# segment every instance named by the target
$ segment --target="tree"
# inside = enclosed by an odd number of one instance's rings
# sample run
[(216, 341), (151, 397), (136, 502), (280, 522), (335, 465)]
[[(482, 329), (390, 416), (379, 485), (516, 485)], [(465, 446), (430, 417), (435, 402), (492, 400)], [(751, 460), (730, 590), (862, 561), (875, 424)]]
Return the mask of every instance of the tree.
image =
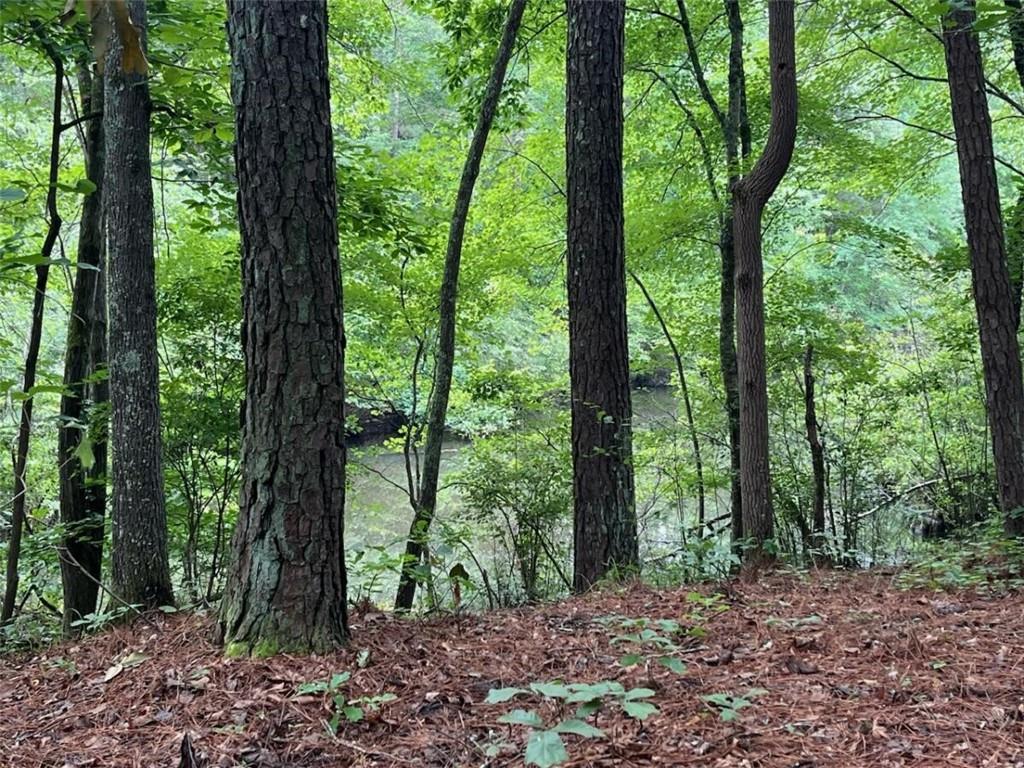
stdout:
[(93, 75), (88, 58), (77, 65), (83, 116), (93, 115), (85, 124), (84, 139), (85, 167), (88, 178), (96, 188), (84, 200), (79, 226), (77, 261), (65, 351), (64, 391), (61, 398), (58, 449), (60, 485), (60, 517), (66, 531), (60, 554), (63, 589), (63, 622), (65, 634), (72, 631), (72, 622), (95, 610), (101, 574), (106, 498), (106, 464), (105, 413), (102, 425), (92, 425), (85, 405), (91, 400), (93, 408), (102, 414), (106, 399), (106, 382), (102, 372), (106, 359), (106, 308), (102, 190), (104, 171), (103, 100), (104, 82), (102, 77)]
[(233, 541), (234, 560), (221, 610), (220, 631), (229, 653), (270, 654), (279, 650), (324, 651), (347, 640), (346, 572), (343, 546), (346, 456), (344, 442), (344, 337), (337, 225), (337, 210), (327, 53), (327, 12), (325, 0), (269, 3), (258, 0), (230, 0), (228, 7), (228, 31), (232, 62), (232, 95), (235, 106), (238, 215), (242, 239), (243, 341), (246, 376), (242, 453), (243, 471), (240, 510)]
[(775, 533), (770, 479), (767, 386), (765, 360), (764, 283), (761, 222), (764, 209), (788, 169), (795, 145), (797, 122), (797, 90), (795, 66), (794, 0), (773, 0), (768, 4), (771, 99), (771, 123), (765, 149), (753, 168), (733, 185), (734, 211), (734, 239), (736, 256), (737, 352), (740, 393), (740, 459), (744, 534), (754, 545), (747, 553), (747, 562), (755, 567), (771, 558), (764, 545)]
[(805, 409), (805, 424), (806, 438), (811, 453), (813, 486), (811, 533), (811, 542), (814, 560), (818, 566), (828, 565), (829, 557), (826, 548), (825, 525), (825, 507), (826, 477), (824, 453), (824, 447), (820, 436), (816, 409), (815, 390), (815, 380), (813, 372), (813, 345), (808, 344), (805, 349), (803, 367), (803, 382)]
[[(1006, 227), (1006, 254), (1013, 297), (1015, 314), (1018, 330), (1020, 323), (1022, 288), (1024, 284), (1024, 186), (1018, 190), (1017, 200), (1007, 216)], [(1010, 13), (1007, 26), (1012, 49), (1013, 62), (1018, 83), (1024, 90), (1024, 11), (1021, 0), (1003, 0)]]
[(0, 614), (0, 625), (10, 621), (14, 614), (19, 583), (19, 560), (26, 515), (27, 495), (26, 470), (31, 439), (35, 384), (42, 334), (50, 262), (62, 225), (57, 204), (57, 185), (60, 162), (61, 108), (63, 95), (64, 65), (59, 51), (47, 37), (41, 24), (37, 22), (32, 26), (54, 68), (53, 99), (46, 212), (48, 223), (40, 260), (35, 269), (35, 282), (30, 327), (23, 371), (23, 393), (14, 459), (14, 490), (11, 515), (11, 531), (8, 543), (5, 588)]
[[(146, 76), (124, 70), (122, 60), (124, 48), (118, 35), (112, 33), (104, 67), (105, 79), (103, 129), (107, 148), (103, 188), (107, 226), (107, 284), (109, 295), (109, 371), (111, 410), (110, 442), (113, 454), (112, 489), (112, 544), (111, 573), (113, 590), (124, 602), (153, 608), (173, 603), (168, 557), (162, 457), (157, 348), (153, 233), (154, 219), (150, 151), (150, 124), (151, 104)], [(146, 1), (133, 0), (127, 6), (144, 48), (146, 37)]]
[(634, 492), (631, 427), (632, 412), (627, 341), (622, 158), (625, 1), (567, 0), (568, 27), (566, 105), (567, 231), (568, 291), (574, 509), (574, 591), (583, 592), (613, 569), (633, 569), (639, 565)]
[(740, 178), (741, 166), (751, 155), (751, 132), (748, 116), (743, 50), (744, 30), (739, 0), (725, 0), (730, 38), (728, 78), (728, 115), (720, 122), (725, 143), (729, 186), (728, 207), (719, 224), (719, 248), (721, 255), (720, 313), (719, 334), (719, 357), (725, 391), (729, 429), (731, 484), (731, 533), (734, 551), (744, 537), (741, 459), (739, 374), (736, 341), (736, 303), (735, 280), (736, 261), (734, 237), (735, 197), (731, 192)]
[[(745, 74), (743, 55), (744, 28), (739, 0), (724, 0), (730, 42), (728, 58), (728, 86), (727, 107), (723, 110), (708, 81), (685, 0), (677, 0), (678, 16), (676, 20), (682, 30), (688, 58), (701, 98), (713, 116), (723, 142), (728, 182), (724, 206), (709, 151), (705, 151), (706, 175), (710, 194), (717, 207), (718, 245), (720, 256), (719, 321), (718, 352), (729, 432), (731, 534), (734, 545), (743, 539), (743, 525), (740, 456), (740, 409), (736, 341), (735, 251), (733, 234), (734, 204), (732, 189), (740, 177), (742, 163), (750, 156), (751, 136), (747, 112)], [(696, 132), (697, 120), (681, 98), (673, 91), (677, 103)], [(704, 143), (701, 133), (697, 141)]]
[(425, 538), (435, 512), (445, 425), (455, 359), (456, 306), (459, 274), (465, 229), (474, 190), (487, 140), (495, 117), (508, 65), (514, 51), (515, 42), (527, 0), (512, 0), (463, 169), (450, 225), (438, 307), (439, 323), (432, 391), (428, 407), (426, 428), (427, 432), (422, 474), (414, 505), (414, 517), (407, 542), (395, 605), (398, 610), (411, 610), (416, 591), (416, 570), (423, 553)]
[(976, 16), (974, 3), (970, 1), (944, 16), (942, 35), (957, 148), (964, 213), (985, 384), (987, 413), (989, 422), (1000, 506), (1004, 516), (1004, 529), (1008, 535), (1024, 536), (1024, 395), (1013, 288), (1006, 257), (998, 181), (995, 169), (991, 119), (988, 109), (981, 50), (974, 24)]

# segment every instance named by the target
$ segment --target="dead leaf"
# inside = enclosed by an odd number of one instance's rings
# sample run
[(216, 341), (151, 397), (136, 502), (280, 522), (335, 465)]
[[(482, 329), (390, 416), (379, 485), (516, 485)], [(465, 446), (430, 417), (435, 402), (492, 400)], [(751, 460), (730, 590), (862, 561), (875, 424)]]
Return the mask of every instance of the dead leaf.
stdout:
[(103, 678), (103, 682), (110, 682), (124, 671), (124, 667), (120, 662), (107, 669)]

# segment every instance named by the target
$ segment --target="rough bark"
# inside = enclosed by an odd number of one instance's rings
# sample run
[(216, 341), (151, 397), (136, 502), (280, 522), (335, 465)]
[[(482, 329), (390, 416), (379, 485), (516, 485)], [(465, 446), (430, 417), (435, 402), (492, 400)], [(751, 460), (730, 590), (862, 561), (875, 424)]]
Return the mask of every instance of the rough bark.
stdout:
[(774, 536), (774, 525), (770, 476), (767, 392), (765, 361), (765, 341), (761, 221), (764, 208), (787, 171), (794, 148), (797, 124), (797, 92), (795, 66), (794, 0), (770, 0), (768, 5), (771, 96), (771, 124), (765, 149), (752, 170), (734, 185), (734, 237), (736, 253), (737, 356), (740, 391), (740, 422), (741, 476), (744, 536), (753, 546), (744, 554), (748, 565), (754, 567), (772, 559), (764, 545)]
[(232, 98), (235, 106), (238, 213), (242, 241), (243, 345), (246, 372), (240, 509), (233, 540), (234, 560), (222, 605), (220, 632), (229, 654), (325, 651), (347, 640), (346, 576), (343, 544), (345, 487), (344, 406), (344, 336), (337, 226), (336, 186), (327, 57), (327, 9), (324, 0), (270, 3), (259, 0), (229, 0), (228, 31), (232, 61)]
[(730, 35), (728, 108), (723, 133), (729, 177), (729, 203), (721, 222), (719, 242), (720, 256), (720, 301), (719, 356), (725, 394), (729, 434), (731, 486), (730, 491), (731, 513), (731, 538), (735, 549), (744, 538), (743, 525), (741, 463), (740, 454), (740, 414), (738, 368), (735, 335), (735, 254), (733, 234), (734, 218), (732, 189), (739, 177), (742, 163), (750, 156), (751, 136), (747, 114), (743, 43), (744, 31), (739, 0), (724, 0)]
[[(48, 226), (41, 252), (42, 260), (37, 267), (29, 337), (23, 372), (22, 391), (29, 394), (35, 385), (38, 359), (42, 336), (49, 265), (62, 223), (57, 206), (57, 184), (60, 159), (61, 111), (63, 91), (64, 66), (58, 51), (37, 28), (37, 34), (54, 68), (54, 82), (48, 186), (46, 202)], [(26, 512), (27, 485), (25, 476), (30, 444), (34, 398), (29, 396), (22, 403), (14, 457), (14, 494), (11, 513), (11, 530), (6, 561), (5, 590), (0, 615), (0, 625), (10, 621), (14, 614), (19, 583), (19, 562)]]
[(1008, 535), (1024, 535), (1024, 441), (1023, 435), (1024, 397), (1012, 286), (1006, 259), (998, 183), (993, 157), (992, 127), (985, 92), (981, 49), (973, 25), (976, 16), (972, 2), (952, 11), (944, 18), (942, 32), (957, 147), (968, 248), (971, 257), (972, 285), (978, 323), (986, 393), (986, 407), (990, 425), (1000, 507), (1004, 515), (1004, 528)]
[[(1006, 228), (1006, 254), (1010, 276), (1016, 322), (1016, 327), (1019, 331), (1022, 296), (1022, 287), (1024, 287), (1024, 187), (1018, 193), (1017, 201), (1007, 217)], [(1024, 13), (1020, 0), (1005, 0), (1005, 5), (1012, 10), (1008, 25), (1008, 29), (1012, 48), (1014, 66), (1020, 86), (1024, 90)]]
[[(84, 147), (86, 176), (97, 189), (84, 199), (78, 235), (77, 262), (67, 334), (58, 451), (60, 486), (60, 520), (67, 530), (60, 552), (63, 593), (63, 627), (65, 634), (73, 632), (72, 623), (95, 610), (101, 575), (105, 506), (105, 476), (96, 474), (98, 463), (105, 469), (105, 442), (94, 438), (104, 430), (91, 428), (87, 404), (95, 388), (95, 375), (105, 363), (105, 349), (104, 256), (102, 193), (104, 162), (102, 119), (98, 117), (86, 122)], [(77, 66), (83, 114), (102, 112), (104, 83), (101, 77), (93, 77), (88, 61)], [(76, 453), (87, 435), (94, 461), (85, 466)], [(97, 453), (104, 457), (97, 463)]]
[(574, 507), (574, 591), (584, 591), (611, 571), (631, 570), (639, 566), (631, 440), (631, 394), (629, 389), (622, 170), (623, 108), (623, 68), (625, 1), (596, 2), (568, 0), (566, 145), (567, 161), (567, 250)]
[(463, 169), (451, 220), (438, 306), (439, 322), (433, 382), (427, 413), (423, 468), (415, 504), (415, 511), (406, 546), (404, 561), (395, 603), (396, 610), (410, 610), (413, 604), (416, 587), (415, 570), (422, 556), (426, 535), (435, 513), (445, 425), (455, 359), (456, 308), (459, 275), (465, 229), (474, 190), (487, 140), (492, 126), (527, 0), (512, 0)]
[[(111, 415), (110, 439), (113, 452), (112, 558), (111, 571), (113, 591), (125, 602), (152, 608), (173, 603), (168, 557), (162, 459), (157, 350), (153, 225), (154, 219), (150, 153), (150, 101), (146, 76), (123, 72), (120, 36), (112, 35), (103, 75), (105, 80), (103, 128), (108, 148), (105, 165), (104, 188), (108, 243), (109, 336)], [(131, 0), (128, 11), (145, 47), (146, 9), (145, 0)]]
[(639, 277), (631, 270), (629, 274), (640, 289), (648, 305), (655, 317), (670, 348), (675, 363), (680, 384), (680, 390), (683, 400), (688, 430), (694, 455), (694, 461), (698, 495), (698, 512), (697, 535), (702, 538), (705, 534), (706, 508), (706, 492), (700, 443), (681, 354), (663, 316), (649, 291)]
[(819, 431), (816, 411), (815, 388), (815, 380), (813, 372), (813, 346), (808, 344), (805, 350), (803, 367), (806, 439), (811, 453), (813, 482), (812, 519), (810, 542), (815, 563), (820, 567), (829, 564), (829, 557), (826, 548), (825, 525), (825, 471), (824, 450)]

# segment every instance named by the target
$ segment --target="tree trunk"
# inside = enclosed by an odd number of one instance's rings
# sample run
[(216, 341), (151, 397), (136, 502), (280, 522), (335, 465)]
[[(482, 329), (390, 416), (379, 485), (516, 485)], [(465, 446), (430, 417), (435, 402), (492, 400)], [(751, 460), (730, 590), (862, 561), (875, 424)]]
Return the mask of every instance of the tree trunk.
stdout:
[[(750, 155), (750, 130), (747, 116), (743, 54), (743, 25), (739, 0), (724, 0), (730, 38), (727, 111), (722, 110), (707, 81), (690, 21), (685, 0), (677, 0), (678, 20), (683, 32), (688, 58), (701, 96), (718, 124), (724, 144), (728, 177), (729, 203), (719, 215), (720, 285), (719, 359), (724, 392), (729, 435), (731, 540), (737, 555), (743, 536), (742, 498), (740, 462), (740, 403), (735, 335), (736, 325), (734, 223), (732, 189), (740, 175), (741, 162)], [(717, 190), (709, 173), (709, 180), (713, 197), (718, 198)]]
[(744, 64), (743, 59), (743, 25), (739, 0), (724, 0), (730, 34), (728, 109), (723, 129), (729, 178), (728, 208), (722, 218), (719, 245), (721, 258), (720, 291), (719, 355), (725, 393), (729, 433), (731, 490), (731, 538), (735, 549), (743, 538), (742, 488), (740, 450), (740, 409), (737, 355), (735, 339), (735, 253), (733, 233), (734, 218), (732, 189), (740, 177), (741, 163), (749, 157), (751, 144), (750, 128), (747, 116)]
[(234, 560), (221, 610), (221, 635), (229, 654), (269, 655), (279, 651), (322, 652), (347, 641), (346, 573), (343, 547), (346, 456), (344, 442), (344, 336), (337, 226), (336, 186), (327, 56), (327, 12), (324, 0), (270, 3), (259, 0), (229, 0), (228, 31), (232, 61), (232, 96), (236, 112), (236, 162), (239, 224), (242, 238), (243, 344), (246, 369), (246, 393), (243, 430), (241, 503), (233, 542)]
[(820, 438), (816, 413), (815, 382), (812, 366), (813, 360), (813, 346), (808, 344), (805, 350), (804, 361), (804, 389), (806, 437), (811, 453), (813, 479), (812, 530), (810, 540), (815, 564), (821, 567), (827, 566), (830, 560), (826, 548), (825, 525), (825, 472), (824, 449)]
[(410, 528), (395, 604), (396, 610), (408, 610), (412, 608), (416, 587), (415, 570), (421, 559), (426, 536), (435, 512), (444, 432), (455, 357), (456, 305), (460, 266), (465, 229), (472, 197), (487, 139), (491, 129), (527, 0), (512, 0), (462, 173), (451, 220), (439, 300), (439, 325), (433, 383), (427, 414), (427, 433), (422, 472), (413, 522)]
[[(162, 457), (157, 350), (153, 225), (154, 221), (149, 135), (151, 106), (146, 76), (123, 72), (123, 49), (119, 35), (112, 33), (104, 69), (105, 82), (103, 128), (108, 148), (103, 181), (108, 241), (109, 336), (111, 415), (111, 441), (113, 450), (112, 589), (126, 603), (154, 607), (173, 603), (168, 557)], [(130, 0), (129, 11), (144, 48), (146, 36), (146, 0)]]
[(0, 626), (13, 619), (19, 583), (19, 566), (21, 545), (26, 515), (27, 494), (26, 469), (30, 443), (34, 399), (30, 390), (35, 386), (37, 367), (42, 334), (49, 265), (62, 223), (57, 206), (57, 186), (60, 161), (61, 111), (63, 91), (64, 67), (59, 52), (45, 37), (38, 27), (37, 34), (54, 67), (54, 81), (48, 187), (46, 202), (48, 226), (41, 253), (42, 261), (37, 267), (30, 331), (24, 366), (23, 391), (27, 396), (22, 402), (14, 461), (14, 495), (12, 503), (11, 528), (7, 554), (4, 598), (0, 613)]
[(622, 159), (625, 0), (594, 1), (568, 0), (567, 93), (566, 108), (568, 289), (574, 504), (574, 590), (581, 593), (611, 571), (637, 569), (639, 560), (634, 494), (626, 307)]
[(1016, 536), (1024, 535), (1024, 445), (1022, 417), (1024, 413), (1024, 395), (1012, 287), (1006, 259), (998, 183), (994, 165), (991, 121), (987, 105), (980, 45), (973, 27), (975, 13), (972, 1), (965, 7), (953, 10), (944, 18), (942, 35), (945, 51), (953, 120), (956, 137), (968, 247), (971, 258), (973, 292), (978, 322), (986, 392), (986, 406), (992, 434), (993, 455), (1006, 534)]
[(706, 493), (700, 444), (681, 355), (664, 319), (653, 298), (642, 281), (634, 272), (630, 271), (629, 274), (640, 289), (657, 321), (670, 348), (676, 366), (694, 458), (698, 497), (698, 513), (697, 534), (701, 539), (705, 534), (706, 510)]
[(771, 124), (765, 150), (752, 170), (733, 186), (736, 269), (735, 283), (738, 312), (737, 353), (740, 390), (741, 476), (744, 536), (754, 545), (746, 554), (747, 564), (754, 568), (772, 559), (764, 544), (774, 536), (774, 526), (770, 479), (767, 399), (761, 222), (764, 208), (788, 169), (795, 142), (797, 122), (797, 92), (795, 66), (794, 0), (774, 0), (768, 4), (771, 95)]
[[(60, 519), (66, 530), (60, 553), (63, 594), (63, 628), (65, 635), (74, 632), (71, 623), (96, 610), (101, 573), (105, 507), (105, 478), (95, 476), (97, 447), (86, 406), (90, 392), (89, 380), (105, 362), (104, 349), (92, 347), (105, 331), (96, 331), (97, 323), (105, 329), (103, 291), (104, 245), (102, 195), (104, 168), (103, 123), (100, 116), (87, 121), (85, 128), (85, 166), (87, 176), (97, 189), (84, 199), (78, 237), (77, 265), (67, 335), (60, 429), (58, 435), (58, 454), (60, 485)], [(101, 77), (93, 77), (87, 60), (78, 67), (83, 114), (102, 112), (104, 83)], [(78, 454), (84, 438), (94, 459), (84, 463)]]
[[(1024, 287), (1024, 189), (1021, 189), (1006, 223), (1006, 253), (1013, 297), (1016, 326), (1019, 331), (1022, 297), (1022, 287)], [(1020, 0), (1005, 0), (1005, 5), (1012, 10), (1008, 25), (1009, 34), (1012, 46), (1014, 66), (1020, 86), (1024, 90), (1024, 11)]]

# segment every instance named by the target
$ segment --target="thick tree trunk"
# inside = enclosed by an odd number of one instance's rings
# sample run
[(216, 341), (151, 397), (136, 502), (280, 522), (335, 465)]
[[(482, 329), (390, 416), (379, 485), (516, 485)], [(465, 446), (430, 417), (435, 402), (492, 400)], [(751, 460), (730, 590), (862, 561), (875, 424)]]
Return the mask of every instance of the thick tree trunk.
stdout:
[(397, 610), (408, 610), (412, 608), (416, 587), (415, 570), (421, 559), (427, 533), (435, 512), (444, 432), (455, 358), (456, 304), (464, 234), (475, 185), (484, 151), (494, 118), (527, 0), (512, 0), (501, 39), (463, 169), (450, 226), (439, 300), (439, 324), (433, 383), (427, 414), (427, 433), (422, 474), (416, 500), (414, 519), (410, 529), (395, 605)]
[[(57, 206), (57, 184), (60, 159), (61, 111), (63, 91), (64, 67), (58, 50), (39, 31), (39, 37), (54, 67), (54, 82), (48, 188), (46, 203), (48, 226), (41, 253), (42, 261), (37, 267), (30, 329), (23, 376), (23, 392), (30, 395), (35, 385), (38, 359), (42, 336), (49, 263), (62, 223)], [(3, 603), (0, 609), (0, 626), (13, 618), (19, 583), (20, 553), (26, 514), (27, 486), (25, 475), (30, 444), (34, 398), (29, 395), (22, 403), (14, 460), (14, 494), (11, 513), (11, 532), (8, 545)]]
[(804, 379), (805, 418), (806, 438), (811, 452), (813, 483), (812, 518), (812, 528), (810, 540), (815, 563), (820, 567), (828, 565), (830, 560), (826, 548), (825, 525), (825, 472), (824, 449), (820, 438), (816, 413), (815, 380), (813, 373), (813, 346), (808, 344), (805, 350), (803, 375)]
[(343, 545), (345, 485), (344, 408), (344, 336), (337, 226), (336, 186), (327, 57), (327, 12), (324, 0), (273, 3), (260, 0), (229, 0), (228, 30), (232, 60), (232, 96), (236, 112), (236, 162), (239, 224), (242, 237), (243, 343), (246, 371), (246, 395), (243, 430), (241, 503), (233, 542), (234, 560), (221, 610), (221, 633), (229, 654), (325, 651), (347, 640), (346, 576)]
[[(146, 77), (122, 71), (122, 45), (118, 34), (112, 34), (104, 71), (105, 82), (103, 127), (107, 148), (103, 189), (108, 241), (109, 338), (111, 414), (111, 442), (113, 450), (112, 589), (125, 602), (152, 608), (173, 603), (168, 557), (161, 436), (157, 350), (153, 224), (154, 220), (150, 152), (150, 100)], [(145, 47), (146, 9), (145, 0), (131, 0), (128, 11)]]
[(634, 492), (626, 305), (622, 157), (625, 0), (594, 1), (568, 0), (567, 93), (566, 104), (568, 287), (574, 505), (574, 590), (583, 592), (611, 571), (635, 570), (639, 564)]
[(787, 171), (794, 148), (797, 124), (797, 92), (795, 66), (794, 0), (771, 0), (768, 5), (771, 96), (771, 124), (765, 150), (752, 170), (734, 185), (734, 236), (736, 252), (737, 351), (740, 391), (741, 473), (744, 536), (753, 543), (746, 555), (748, 565), (755, 567), (771, 559), (764, 545), (775, 535), (770, 480), (767, 398), (761, 222), (764, 208)]
[[(92, 439), (99, 430), (89, 426), (90, 417), (85, 407), (90, 395), (89, 379), (105, 362), (105, 302), (103, 298), (104, 241), (102, 197), (104, 158), (102, 119), (98, 117), (86, 122), (84, 151), (87, 177), (96, 185), (96, 190), (84, 199), (78, 236), (77, 265), (67, 335), (60, 429), (58, 435), (58, 454), (60, 485), (60, 518), (67, 531), (59, 554), (63, 587), (63, 628), (66, 635), (73, 631), (72, 622), (95, 610), (101, 575), (105, 506), (105, 478), (95, 476), (97, 452), (105, 452), (105, 442)], [(101, 77), (93, 77), (88, 61), (79, 64), (78, 78), (82, 95), (82, 114), (102, 112), (104, 83)], [(77, 453), (84, 437), (88, 439), (93, 459), (92, 464), (83, 464)], [(100, 338), (103, 346), (93, 348)]]
[(965, 7), (951, 11), (944, 19), (942, 36), (945, 50), (953, 120), (956, 137), (968, 247), (971, 258), (973, 292), (978, 322), (989, 420), (1000, 502), (1007, 535), (1024, 535), (1024, 396), (1012, 286), (1006, 259), (998, 183), (995, 170), (991, 122), (987, 103), (980, 45), (973, 27), (975, 13), (972, 1)]

